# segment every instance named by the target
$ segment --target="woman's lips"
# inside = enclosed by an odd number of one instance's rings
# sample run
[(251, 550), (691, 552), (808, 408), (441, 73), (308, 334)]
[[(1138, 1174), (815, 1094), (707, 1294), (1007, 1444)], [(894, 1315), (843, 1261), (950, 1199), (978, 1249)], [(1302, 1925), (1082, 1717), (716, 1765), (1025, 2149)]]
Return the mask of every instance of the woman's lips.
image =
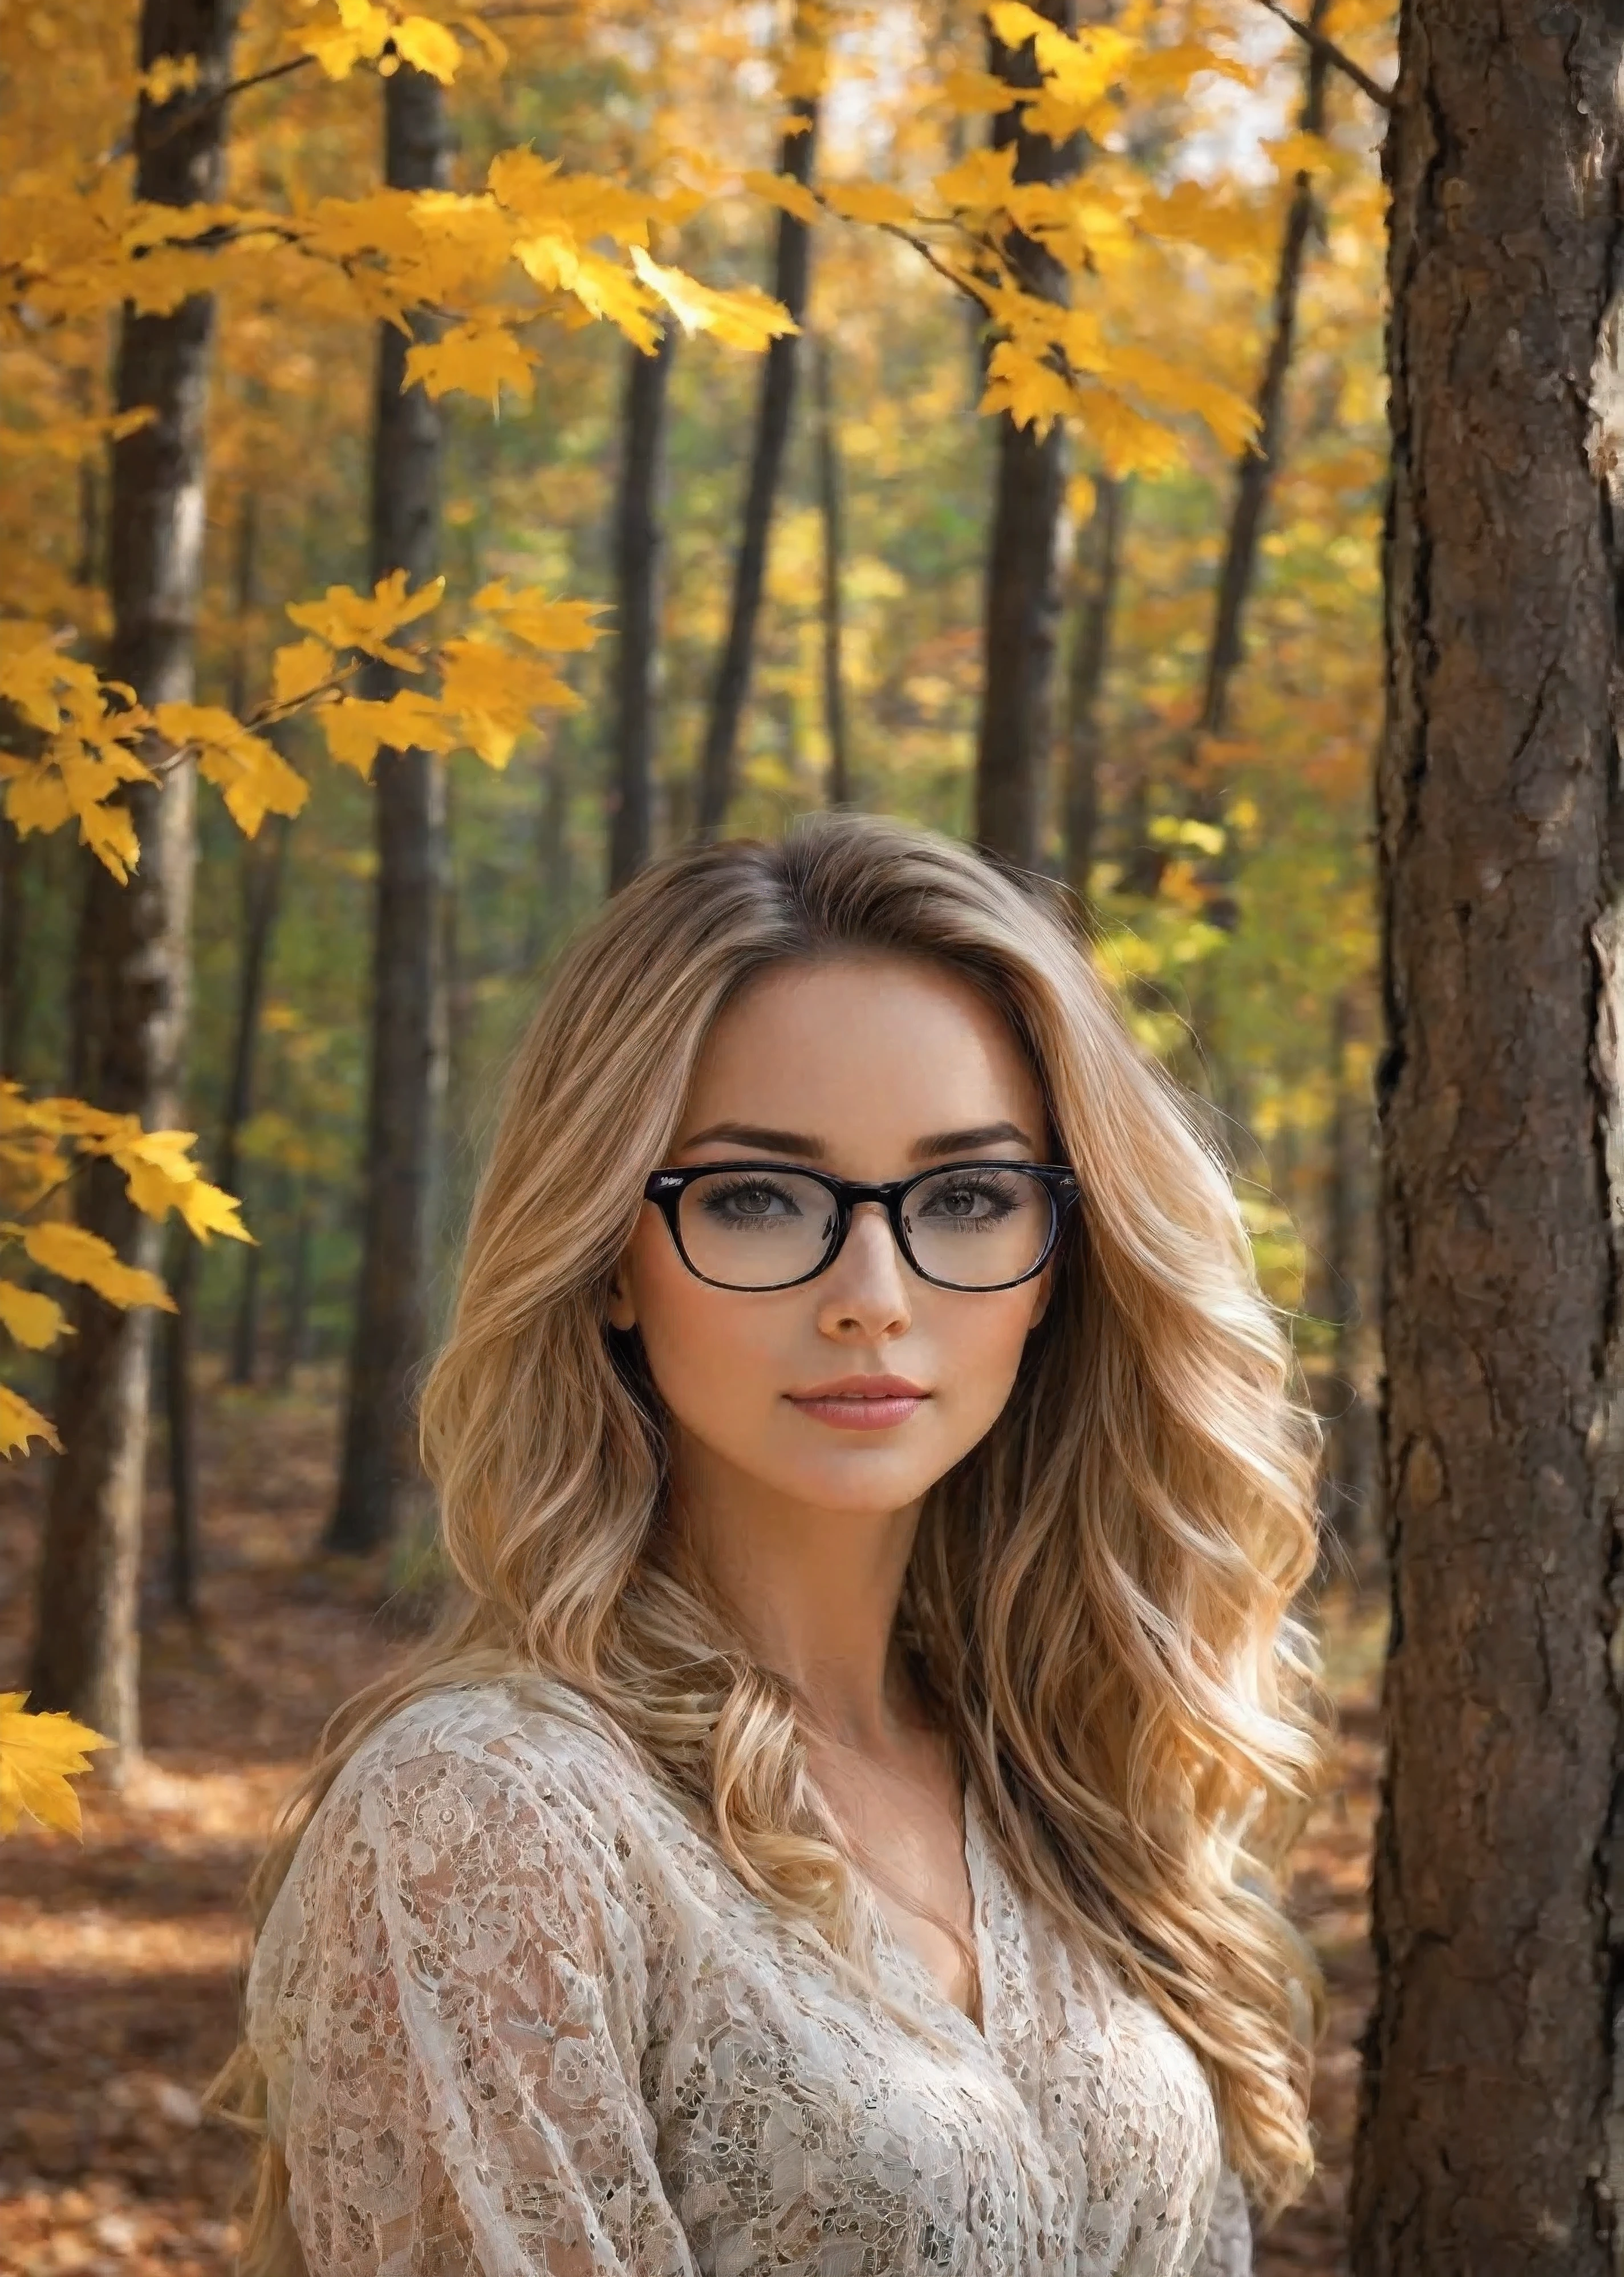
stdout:
[(798, 1412), (841, 1429), (874, 1430), (892, 1428), (911, 1419), (930, 1395), (917, 1386), (896, 1376), (852, 1377), (816, 1387), (805, 1393), (786, 1395)]

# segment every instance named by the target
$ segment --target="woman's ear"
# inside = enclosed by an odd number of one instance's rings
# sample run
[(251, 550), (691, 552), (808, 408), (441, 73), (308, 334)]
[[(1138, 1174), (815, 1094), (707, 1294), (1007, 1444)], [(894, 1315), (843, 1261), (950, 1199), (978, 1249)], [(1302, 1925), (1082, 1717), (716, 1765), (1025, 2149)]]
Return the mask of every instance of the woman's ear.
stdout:
[(632, 1298), (628, 1260), (624, 1254), (617, 1264), (609, 1285), (606, 1312), (609, 1324), (618, 1331), (629, 1330), (636, 1326), (635, 1307)]

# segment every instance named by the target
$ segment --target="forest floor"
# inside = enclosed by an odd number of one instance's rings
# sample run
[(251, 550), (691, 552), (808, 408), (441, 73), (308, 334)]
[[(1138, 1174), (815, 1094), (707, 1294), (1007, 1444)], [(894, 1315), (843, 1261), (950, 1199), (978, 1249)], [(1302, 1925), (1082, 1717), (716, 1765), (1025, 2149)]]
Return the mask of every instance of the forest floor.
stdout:
[[(122, 1794), (84, 1779), (84, 1843), (26, 1827), (0, 1846), (0, 2271), (34, 2277), (224, 2277), (233, 2266), (244, 2154), (239, 2136), (200, 2113), (200, 2093), (233, 2045), (246, 1945), (241, 1896), (270, 1816), (335, 1704), (404, 1649), (375, 1569), (323, 1559), (315, 1550), (333, 1474), (336, 1417), (331, 1401), (309, 1390), (284, 1397), (222, 1390), (204, 1403), (205, 1557), (201, 1624), (195, 1629), (164, 1609), (160, 1498), (150, 1507), (141, 1674), (147, 1755)], [(1366, 1882), (1378, 1763), (1375, 1705), (1383, 1620), (1372, 1600), (1339, 1584), (1323, 1607), (1327, 1673), (1340, 1708), (1338, 1761), (1297, 1853), (1294, 1909), (1322, 1955), (1330, 1987), (1330, 2026), (1320, 2053), (1315, 2102), (1322, 2167), (1307, 2200), (1278, 2225), (1259, 2252), (1259, 2277), (1337, 2277), (1347, 2266), (1339, 2243), (1356, 2080), (1356, 2042), (1372, 1984), (1366, 1935)], [(0, 1690), (21, 1688), (41, 1491), (39, 1465), (0, 1466)]]

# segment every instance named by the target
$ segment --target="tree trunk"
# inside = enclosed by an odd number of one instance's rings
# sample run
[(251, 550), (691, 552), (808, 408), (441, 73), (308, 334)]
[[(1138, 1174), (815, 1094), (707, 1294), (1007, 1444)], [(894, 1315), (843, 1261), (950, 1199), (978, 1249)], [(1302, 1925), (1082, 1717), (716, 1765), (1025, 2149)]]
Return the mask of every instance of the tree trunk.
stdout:
[[(182, 1226), (171, 1238), (171, 1270), (168, 1278), (176, 1309), (164, 1321), (164, 1387), (171, 1503), (170, 1594), (174, 1610), (191, 1619), (198, 1618), (197, 1583), (201, 1569), (201, 1512), (193, 1375), (197, 1263), (196, 1245)], [(234, 583), (237, 629), (228, 706), (240, 719), (247, 713), (250, 619), (256, 598), (257, 500), (250, 491), (244, 495), (240, 511)], [(216, 1183), (239, 1194), (233, 1127), (228, 1164), (224, 1139), (212, 1168)], [(264, 838), (243, 842), (245, 864), (267, 844)], [(278, 818), (271, 844), (280, 846), (285, 823)], [(232, 1106), (228, 1102), (226, 1123), (232, 1126)]]
[(846, 806), (853, 798), (844, 685), (842, 584), (844, 557), (843, 500), (830, 345), (821, 337), (813, 344), (813, 368), (816, 408), (818, 487), (823, 539), (822, 583), (822, 653), (824, 728), (828, 748), (826, 803), (832, 808)]
[[(790, 430), (800, 346), (798, 334), (773, 339), (764, 358), (748, 482), (735, 568), (728, 631), (715, 680), (700, 770), (697, 828), (701, 835), (715, 837), (725, 823), (733, 788), (737, 742), (751, 674), (755, 631), (764, 585), (770, 530)], [(805, 317), (808, 284), (810, 242), (808, 227), (786, 211), (779, 213), (772, 293), (799, 325)], [(795, 98), (789, 106), (792, 118), (808, 122), (801, 131), (783, 136), (779, 171), (803, 185), (812, 179), (818, 108), (812, 98)]]
[[(1024, 869), (1036, 869), (1042, 860), (1052, 711), (1052, 683), (1059, 605), (1057, 544), (1064, 492), (1065, 429), (1057, 421), (1040, 439), (1034, 426), (1020, 428), (1004, 413), (998, 420), (994, 499), (985, 584), (983, 674), (975, 776), (975, 836), (983, 847)], [(1060, 145), (1023, 129), (1021, 111), (1012, 109), (993, 120), (993, 147), (1016, 146), (1016, 183), (1055, 182), (1076, 171), (1081, 149), (1075, 137)], [(1066, 298), (1066, 274), (1052, 253), (1020, 232), (1013, 232), (1005, 248), (1010, 266), (1023, 290), (1058, 302)], [(1031, 42), (1013, 50), (989, 34), (989, 68), (1012, 88), (1035, 88), (1041, 82)], [(1040, 0), (1036, 11), (1067, 33), (1076, 30), (1077, 0)]]
[[(1217, 585), (1202, 704), (1191, 731), (1186, 763), (1191, 786), (1191, 806), (1197, 819), (1217, 825), (1222, 821), (1223, 796), (1203, 769), (1204, 747), (1210, 739), (1222, 739), (1229, 723), (1233, 685), (1244, 656), (1244, 619), (1256, 573), (1259, 538), (1283, 448), (1286, 393), (1293, 359), (1299, 297), (1308, 242), (1317, 209), (1311, 174), (1300, 171), (1289, 202), (1277, 272), (1271, 335), (1255, 400), (1258, 423), (1254, 445), (1239, 463), (1225, 552)], [(1317, 136), (1324, 132), (1330, 63), (1324, 49), (1310, 45), (1307, 49), (1300, 131)], [(1230, 880), (1233, 862), (1223, 854), (1202, 865), (1208, 888), (1207, 918), (1225, 930), (1233, 930), (1240, 917)], [(1331, 0), (1311, 0), (1306, 21), (1317, 32), (1330, 11)]]
[(1404, 0), (1389, 145), (1393, 482), (1386, 539), (1387, 710), (1377, 781), (1388, 1042), (1377, 1084), (1384, 1154), (1385, 1385), (1383, 1448), (1393, 1616), (1385, 1700), (1391, 1742), (1373, 1874), (1379, 1992), (1368, 2035), (1352, 2205), (1353, 2267), (1371, 2277), (1612, 2277), (1620, 2264), (1620, 2130), (1619, 1574), (1620, 1058), (1624, 974), (1616, 747), (1624, 376), (1620, 359), (1620, 9), (1551, 11), (1541, 0)]
[[(425, 1351), (429, 1200), (436, 1110), (444, 1086), (443, 1032), (436, 1003), (440, 931), (436, 907), (444, 861), (444, 773), (431, 753), (382, 750), (374, 773), (377, 857), (370, 1065), (362, 1238), (339, 1489), (325, 1541), (333, 1550), (362, 1555), (393, 1534), (403, 1498), (420, 1481), (412, 1426), (411, 1378)], [(442, 416), (421, 387), (402, 388), (408, 341), (398, 328), (381, 325), (373, 454), (371, 573), (375, 580), (404, 567), (414, 589), (436, 575), (439, 547)], [(386, 178), (391, 188), (444, 188), (449, 178), (449, 144), (440, 83), (405, 65), (384, 83)], [(382, 701), (401, 682), (392, 666), (373, 664), (366, 675), (368, 694)], [(426, 337), (431, 320), (419, 314), (416, 331)]]
[(1064, 875), (1080, 905), (1087, 910), (1098, 819), (1098, 772), (1103, 751), (1102, 704), (1119, 576), (1121, 545), (1128, 501), (1127, 480), (1103, 474), (1097, 479), (1095, 512), (1078, 537), (1078, 599), (1070, 659), (1066, 750)]
[(295, 1368), (307, 1357), (310, 1282), (310, 1256), (313, 1214), (308, 1177), (301, 1177), (298, 1184), (289, 1283), (284, 1321), (279, 1370), (279, 1387), (285, 1390), (292, 1388)]
[[(153, 1321), (150, 1309), (120, 1312), (80, 1291), (60, 1369), (57, 1420), (65, 1447), (52, 1473), (29, 1682), (35, 1710), (69, 1710), (116, 1743), (115, 1778), (139, 1748), (137, 1607)], [(146, 704), (191, 698), (204, 530), (205, 410), (214, 310), (211, 297), (195, 294), (165, 316), (123, 311), (115, 377), (118, 408), (153, 407), (155, 418), (113, 446), (109, 524), (113, 631), (107, 666)], [(126, 795), (141, 849), (139, 865), (123, 887), (98, 863), (88, 862), (74, 963), (74, 1055), (82, 1096), (158, 1128), (175, 1123), (188, 1000), (188, 947), (194, 837), (194, 769), (171, 763), (156, 785), (131, 785)], [(145, 0), (140, 24), (140, 65), (147, 71), (163, 57), (198, 58), (197, 85), (163, 106), (140, 99), (135, 123), (137, 195), (177, 207), (219, 197), (227, 105), (198, 100), (229, 84), (236, 0)], [(160, 1262), (162, 1227), (135, 1212), (111, 1163), (93, 1163), (80, 1187), (80, 1222), (133, 1264), (153, 1269)]]
[[(241, 1197), (246, 1182), (240, 1154), (242, 1131), (252, 1114), (260, 1024), (285, 873), (290, 824), (285, 818), (274, 818), (241, 849), (241, 934), (231, 1067), (220, 1136), (217, 1179), (227, 1191)], [(232, 1333), (230, 1381), (241, 1387), (252, 1383), (255, 1374), (261, 1251), (257, 1245), (244, 1249)]]
[(615, 568), (618, 610), (614, 689), (616, 777), (610, 838), (609, 891), (617, 891), (649, 859), (652, 845), (653, 766), (659, 665), (663, 491), (667, 400), (675, 332), (667, 325), (653, 354), (628, 346), (622, 415), (622, 454), (615, 529)]
[(1332, 1113), (1327, 1132), (1317, 1248), (1311, 1258), (1304, 1303), (1309, 1317), (1329, 1325), (1334, 1333), (1328, 1367), (1317, 1382), (1317, 1399), (1326, 1429), (1322, 1479), (1322, 1516), (1327, 1527), (1350, 1548), (1357, 1541), (1372, 1499), (1372, 1466), (1370, 1457), (1370, 1418), (1359, 1389), (1354, 1361), (1373, 1200), (1370, 1175), (1372, 1120), (1367, 1085), (1350, 1078), (1349, 1065), (1358, 1023), (1354, 990), (1344, 987), (1332, 1001), (1328, 1058)]

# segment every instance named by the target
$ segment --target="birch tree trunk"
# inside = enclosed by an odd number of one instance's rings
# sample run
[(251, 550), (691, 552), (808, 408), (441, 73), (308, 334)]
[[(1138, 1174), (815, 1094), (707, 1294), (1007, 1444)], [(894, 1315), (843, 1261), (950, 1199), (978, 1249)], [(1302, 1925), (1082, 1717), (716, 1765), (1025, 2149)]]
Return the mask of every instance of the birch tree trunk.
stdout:
[[(701, 835), (714, 836), (722, 829), (733, 792), (738, 738), (748, 689), (772, 523), (789, 438), (799, 361), (800, 336), (789, 333), (771, 340), (763, 362), (752, 455), (734, 573), (728, 629), (713, 689), (701, 764), (696, 826)], [(809, 276), (810, 233), (808, 225), (785, 210), (779, 212), (772, 292), (799, 326), (805, 318)], [(814, 98), (797, 98), (789, 106), (791, 116), (807, 122), (802, 131), (783, 136), (779, 171), (804, 186), (813, 177), (818, 105)]]
[[(433, 1146), (444, 1075), (444, 1030), (438, 1003), (440, 950), (439, 896), (444, 857), (444, 783), (439, 760), (423, 750), (379, 751), (374, 793), (377, 855), (372, 1009), (362, 1239), (338, 1493), (325, 1539), (330, 1550), (361, 1555), (388, 1540), (418, 1479), (410, 1380), (425, 1351)], [(414, 590), (438, 572), (442, 415), (421, 386), (403, 387), (408, 339), (387, 322), (380, 327), (373, 448), (371, 575), (376, 580), (403, 567)], [(404, 65), (384, 82), (386, 183), (392, 188), (425, 189), (447, 186), (450, 152), (442, 88), (432, 77)], [(374, 663), (366, 674), (366, 694), (383, 701), (401, 683), (393, 667)], [(433, 320), (419, 311), (414, 326), (426, 338)]]
[[(56, 1420), (65, 1448), (52, 1473), (28, 1683), (34, 1710), (68, 1710), (116, 1743), (110, 1775), (118, 1778), (139, 1747), (138, 1594), (154, 1316), (149, 1309), (120, 1312), (80, 1291), (59, 1372)], [(200, 293), (167, 314), (122, 313), (114, 387), (118, 409), (152, 407), (155, 418), (113, 446), (108, 529), (113, 629), (106, 668), (146, 705), (191, 699), (204, 534), (205, 414), (214, 319), (213, 298)], [(157, 784), (129, 786), (126, 796), (140, 842), (140, 863), (125, 887), (87, 858), (72, 982), (75, 1086), (91, 1102), (162, 1127), (176, 1123), (189, 992), (189, 936), (194, 841), (194, 771), (153, 743), (148, 756), (164, 769)], [(146, 0), (140, 17), (140, 67), (148, 72), (161, 57), (197, 58), (196, 84), (162, 106), (141, 97), (134, 123), (137, 195), (178, 208), (220, 196), (227, 104), (208, 100), (230, 82), (236, 0)], [(80, 1221), (135, 1266), (157, 1268), (163, 1229), (134, 1211), (111, 1164), (91, 1165), (80, 1191)]]
[(659, 659), (663, 487), (669, 378), (675, 342), (674, 328), (666, 326), (652, 355), (628, 345), (621, 422), (622, 457), (615, 522), (616, 647), (614, 666), (615, 781), (610, 835), (609, 891), (617, 891), (649, 859), (652, 845), (653, 774)]
[(1391, 1748), (1375, 1858), (1374, 1919), (1380, 1988), (1369, 2034), (1352, 2205), (1352, 2264), (1362, 2277), (1612, 2277), (1620, 2266), (1620, 1727), (1618, 1666), (1621, 943), (1617, 682), (1624, 377), (1620, 369), (1620, 87), (1624, 19), (1617, 7), (1552, 10), (1541, 0), (1404, 0), (1389, 145), (1393, 479), (1386, 549), (1387, 711), (1377, 781), (1388, 1036), (1377, 1097), (1384, 1142), (1385, 1386), (1383, 1443), (1393, 1603), (1385, 1702)]
[[(983, 674), (975, 773), (975, 835), (981, 845), (1026, 869), (1040, 866), (1045, 816), (1049, 750), (1053, 730), (1053, 678), (1060, 598), (1057, 546), (1065, 479), (1065, 430), (1058, 421), (1040, 440), (1034, 427), (1018, 428), (1005, 413), (998, 417), (994, 497), (985, 583)], [(1013, 109), (996, 117), (991, 135), (995, 148), (1014, 143), (1016, 183), (1054, 182), (1075, 171), (1080, 153), (1075, 139), (1059, 146), (1023, 128), (1021, 111)], [(1011, 266), (1024, 290), (1056, 301), (1066, 298), (1066, 278), (1059, 261), (1040, 244), (1014, 232), (1006, 248)], [(1013, 88), (1033, 88), (1041, 83), (1030, 42), (1013, 50), (989, 34), (989, 68)], [(1036, 12), (1069, 34), (1077, 28), (1077, 0), (1038, 0)]]

